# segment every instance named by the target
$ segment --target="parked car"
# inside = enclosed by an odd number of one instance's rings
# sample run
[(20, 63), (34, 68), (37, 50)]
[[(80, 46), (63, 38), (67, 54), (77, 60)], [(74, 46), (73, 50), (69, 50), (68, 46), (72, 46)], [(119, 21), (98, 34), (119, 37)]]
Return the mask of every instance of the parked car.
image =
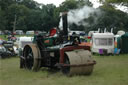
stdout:
[(4, 46), (0, 45), (0, 59), (3, 58), (4, 58), (10, 55), (11, 53), (9, 51), (8, 52)]
[(13, 35), (8, 35), (7, 39), (8, 37), (8, 41), (16, 41), (16, 37)]
[(0, 31), (0, 35), (3, 35), (5, 33), (2, 31)]
[(46, 34), (48, 32), (42, 31), (35, 31), (35, 33), (36, 35), (41, 34)]
[(14, 44), (13, 45), (13, 41), (5, 41), (1, 44), (3, 45), (0, 45), (0, 58), (6, 58), (16, 56), (15, 52), (13, 48)]
[(74, 33), (78, 35), (85, 35), (85, 32), (83, 31), (71, 31), (70, 30), (69, 35), (75, 34)]
[(16, 35), (23, 35), (23, 33), (24, 35), (23, 30), (17, 30), (15, 31)]
[(3, 45), (1, 44), (5, 41), (4, 40), (0, 38), (0, 45)]
[(6, 35), (11, 35), (12, 34), (11, 31), (7, 30), (5, 30), (4, 33)]
[(26, 35), (34, 35), (34, 31), (26, 31)]

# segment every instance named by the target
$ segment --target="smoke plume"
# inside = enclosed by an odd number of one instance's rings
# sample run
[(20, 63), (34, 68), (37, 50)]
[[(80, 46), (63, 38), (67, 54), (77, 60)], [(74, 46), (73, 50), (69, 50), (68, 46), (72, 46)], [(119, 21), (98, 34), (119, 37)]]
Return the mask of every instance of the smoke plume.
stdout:
[[(91, 7), (84, 5), (86, 6), (84, 6), (81, 8), (68, 11), (68, 25), (70, 25), (74, 24), (78, 26), (91, 27), (89, 26), (93, 25), (97, 23), (97, 20), (102, 13), (100, 9), (99, 8), (95, 8)], [(60, 20), (59, 27), (61, 29), (63, 28), (62, 25), (63, 27), (62, 22), (63, 22), (61, 18)], [(88, 19), (89, 18), (91, 17), (93, 19), (91, 23), (91, 25)]]
[[(92, 16), (94, 19), (95, 22), (97, 18), (97, 17), (100, 13), (100, 11), (101, 10), (97, 9), (87, 6), (82, 7), (84, 8), (72, 10), (68, 12), (68, 22), (69, 24), (73, 24), (73, 23), (79, 26), (79, 25), (83, 25), (84, 26), (88, 25), (88, 22), (83, 21), (86, 19), (88, 19), (92, 14)], [(95, 15), (97, 16), (94, 16)]]

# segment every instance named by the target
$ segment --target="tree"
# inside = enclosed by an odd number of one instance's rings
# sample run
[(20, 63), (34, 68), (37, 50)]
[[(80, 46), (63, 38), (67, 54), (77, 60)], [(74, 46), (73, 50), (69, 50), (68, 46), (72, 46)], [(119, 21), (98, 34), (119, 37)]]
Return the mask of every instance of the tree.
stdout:
[(52, 4), (47, 4), (49, 5), (43, 5), (41, 11), (41, 13), (42, 17), (41, 15), (42, 21), (42, 26), (45, 30), (46, 31), (47, 31), (52, 28), (57, 26), (55, 17), (54, 16), (54, 12), (56, 8), (56, 6)]
[(21, 5), (25, 5), (27, 8), (32, 9), (39, 9), (39, 5), (40, 6), (36, 1), (30, 0), (22, 0), (17, 2)]
[(110, 32), (111, 28), (115, 28), (114, 29), (115, 34), (118, 30), (123, 30), (128, 31), (127, 26), (126, 22), (127, 24), (128, 22), (128, 15), (125, 13), (118, 10), (116, 10), (112, 7), (114, 6), (109, 5), (105, 5), (101, 7), (102, 12), (103, 12), (101, 16), (99, 17), (97, 21), (98, 21), (94, 26), (93, 24), (92, 29), (99, 28), (101, 28), (103, 31), (106, 27), (109, 32)]
[(0, 0), (0, 2), (1, 10), (5, 11), (9, 8), (7, 7), (10, 6), (10, 5), (15, 3), (15, 1), (13, 0)]
[(128, 0), (99, 0), (101, 1), (105, 2), (104, 1), (107, 3), (123, 3), (121, 2), (126, 3), (128, 3)]
[(14, 28), (14, 22), (16, 25), (16, 29), (25, 29), (26, 27), (25, 21), (27, 17), (28, 15), (29, 17), (29, 10), (26, 6), (22, 5), (13, 4), (8, 7), (8, 12), (6, 18), (7, 16), (8, 24), (8, 29), (11, 30)]
[[(59, 16), (60, 12), (68, 12), (71, 10), (75, 9), (79, 9), (86, 5), (87, 6), (92, 6), (92, 4), (88, 1), (90, 0), (66, 0), (58, 7), (52, 4), (44, 5), (45, 4), (40, 4), (32, 0), (0, 0), (0, 29), (5, 29), (12, 30), (15, 26), (17, 30), (18, 29), (22, 29), (26, 31), (29, 30), (40, 30), (49, 31), (51, 28), (56, 27), (60, 24), (59, 23), (60, 17)], [(116, 31), (123, 29), (127, 31), (128, 31), (128, 14), (127, 14), (115, 9), (111, 4), (112, 3), (121, 3), (121, 2), (127, 5), (128, 1), (128, 0), (105, 0), (104, 4), (103, 6), (98, 9), (99, 10), (100, 8), (99, 14), (101, 15), (98, 15), (95, 13), (90, 14), (88, 18), (83, 19), (80, 23), (85, 23), (89, 25), (79, 25), (79, 26), (73, 23), (73, 24), (69, 26), (74, 29), (74, 28), (78, 30), (78, 29), (88, 31), (92, 30), (96, 30), (99, 28), (103, 28), (101, 29), (107, 28), (107, 30), (110, 30), (111, 28), (115, 28)], [(99, 0), (103, 2), (104, 0)]]
[(1, 6), (0, 9), (0, 30), (4, 30), (5, 28), (6, 21), (4, 16), (4, 12), (1, 10)]

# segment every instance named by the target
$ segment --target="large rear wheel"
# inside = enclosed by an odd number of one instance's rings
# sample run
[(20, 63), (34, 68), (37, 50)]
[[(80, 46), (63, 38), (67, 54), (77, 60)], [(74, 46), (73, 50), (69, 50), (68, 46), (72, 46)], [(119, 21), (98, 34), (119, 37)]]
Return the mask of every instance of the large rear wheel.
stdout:
[(23, 57), (22, 55), (23, 59), (22, 58), (20, 63), (22, 64), (22, 68), (25, 68), (31, 70), (38, 71), (40, 67), (41, 61), (41, 56), (39, 48), (36, 46), (38, 45), (33, 44), (27, 45), (24, 47), (23, 53)]

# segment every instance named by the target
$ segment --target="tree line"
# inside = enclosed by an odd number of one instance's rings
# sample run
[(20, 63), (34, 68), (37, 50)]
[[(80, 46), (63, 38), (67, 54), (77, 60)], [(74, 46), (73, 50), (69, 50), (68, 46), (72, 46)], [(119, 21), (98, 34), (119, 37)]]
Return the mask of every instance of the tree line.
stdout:
[[(54, 27), (58, 27), (60, 19), (59, 15), (60, 13), (61, 12), (73, 10), (82, 8), (83, 6), (87, 6), (92, 7), (92, 3), (89, 2), (89, 0), (66, 0), (58, 7), (57, 7), (53, 4), (48, 4), (46, 5), (35, 2), (37, 1), (29, 0), (0, 0), (0, 30), (11, 30), (11, 31), (20, 29), (21, 30), (27, 31), (28, 30), (35, 30), (48, 31), (52, 28)], [(70, 29), (75, 30), (75, 29), (79, 30), (83, 30), (87, 32), (91, 30), (97, 30), (98, 28), (105, 29), (106, 27), (109, 32), (111, 28), (114, 28), (115, 32), (119, 31), (117, 30), (123, 30), (128, 31), (128, 14), (114, 8), (115, 7), (109, 4), (112, 3), (120, 3), (119, 0), (106, 0), (106, 2), (104, 2), (104, 5), (96, 9), (100, 9), (102, 14), (101, 14), (99, 18), (95, 13), (88, 17), (88, 18), (82, 20), (86, 23), (87, 21), (89, 25), (84, 26), (82, 25), (78, 25), (74, 23), (72, 23), (69, 27)], [(97, 16), (97, 20), (94, 24), (94, 18), (96, 18)], [(124, 3), (128, 3), (127, 0), (123, 0)], [(102, 0), (101, 1), (102, 3)]]

